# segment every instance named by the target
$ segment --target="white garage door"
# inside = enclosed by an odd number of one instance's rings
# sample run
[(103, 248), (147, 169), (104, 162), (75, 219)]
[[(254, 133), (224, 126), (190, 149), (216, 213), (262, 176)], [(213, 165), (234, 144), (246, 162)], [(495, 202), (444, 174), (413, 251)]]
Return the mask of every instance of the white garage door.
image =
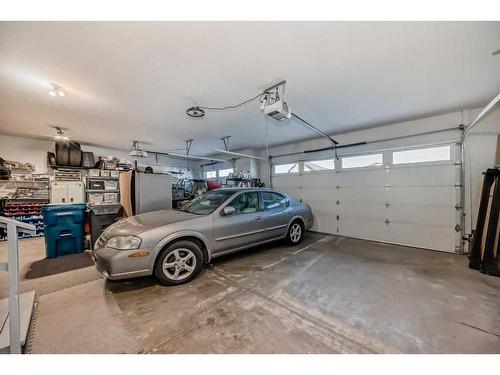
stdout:
[[(273, 187), (284, 191), (308, 204), (312, 207), (315, 218), (315, 224), (313, 230), (321, 232), (450, 252), (455, 252), (459, 249), (461, 233), (456, 229), (460, 219), (460, 213), (457, 209), (460, 199), (459, 175), (460, 167), (456, 161), (458, 153), (455, 144), (415, 150), (384, 151), (378, 154), (380, 165), (361, 167), (351, 167), (364, 164), (363, 158), (355, 157), (346, 157), (336, 161), (334, 170), (327, 170), (307, 172), (309, 162), (300, 162), (293, 170), (299, 172), (274, 174)], [(438, 160), (429, 162), (429, 154)]]

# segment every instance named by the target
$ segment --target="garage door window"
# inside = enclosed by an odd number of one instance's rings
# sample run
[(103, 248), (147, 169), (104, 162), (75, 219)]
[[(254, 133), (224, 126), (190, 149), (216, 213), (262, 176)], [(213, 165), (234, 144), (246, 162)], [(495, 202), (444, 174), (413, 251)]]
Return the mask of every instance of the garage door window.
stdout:
[(451, 160), (451, 148), (448, 144), (447, 146), (434, 147), (430, 148), (417, 149), (402, 151), (398, 151), (393, 153), (393, 164), (400, 164), (419, 163), (426, 162), (447, 161)]
[(227, 169), (225, 169), (219, 170), (219, 177), (225, 177), (229, 176), (229, 174), (233, 172), (233, 169), (231, 168)]
[(299, 164), (297, 163), (291, 163), (287, 164), (279, 164), (274, 166), (274, 172), (277, 174), (299, 173)]
[(262, 197), (265, 211), (266, 210), (270, 210), (278, 208), (284, 208), (288, 207), (288, 199), (284, 196), (280, 194), (271, 192), (262, 192)]
[(376, 166), (381, 166), (383, 162), (383, 154), (372, 154), (370, 155), (364, 155), (360, 156), (346, 157), (342, 158), (342, 168), (346, 169), (353, 168), (369, 167)]
[(205, 177), (208, 179), (212, 178), (216, 178), (216, 173), (218, 172), (214, 171), (208, 171), (206, 172), (205, 173)]
[(306, 161), (304, 163), (304, 172), (323, 171), (330, 170), (334, 170), (335, 168), (335, 160), (333, 159), (325, 159), (327, 160)]

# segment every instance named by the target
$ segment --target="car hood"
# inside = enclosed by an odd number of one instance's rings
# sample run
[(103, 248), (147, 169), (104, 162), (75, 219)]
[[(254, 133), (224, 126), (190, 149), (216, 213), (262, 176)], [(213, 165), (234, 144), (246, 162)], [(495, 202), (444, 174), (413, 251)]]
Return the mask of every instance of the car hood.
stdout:
[(107, 238), (126, 235), (136, 235), (148, 230), (154, 229), (166, 225), (179, 222), (193, 219), (199, 217), (199, 215), (192, 214), (176, 210), (160, 210), (128, 217), (115, 223), (106, 229), (105, 234)]

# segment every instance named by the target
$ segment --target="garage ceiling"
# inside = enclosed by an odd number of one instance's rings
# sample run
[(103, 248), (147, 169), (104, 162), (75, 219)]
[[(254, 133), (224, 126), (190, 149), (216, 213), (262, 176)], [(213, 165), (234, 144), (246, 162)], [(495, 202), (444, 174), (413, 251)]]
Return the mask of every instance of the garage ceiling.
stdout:
[[(133, 138), (151, 143), (147, 148), (162, 151), (183, 147), (185, 138), (195, 138), (192, 153), (209, 154), (212, 148), (221, 146), (220, 136), (232, 135), (231, 148), (262, 147), (266, 142), (265, 120), (256, 101), (238, 110), (221, 113), (210, 112), (202, 119), (190, 119), (184, 111), (193, 104), (216, 106), (234, 104), (252, 96), (273, 83), (286, 79), (290, 89), (287, 99), (293, 111), (327, 132), (336, 133), (484, 104), (500, 90), (500, 55), (492, 55), (500, 46), (500, 22), (325, 22), (52, 22), (2, 22), (0, 26), (0, 133), (15, 135), (41, 137), (53, 135), (50, 124), (67, 128), (74, 138), (84, 143), (122, 149), (128, 149)], [(277, 144), (316, 136), (293, 119), (285, 124), (270, 122), (269, 144)], [(47, 94), (51, 82), (62, 85), (68, 96), (54, 99)]]

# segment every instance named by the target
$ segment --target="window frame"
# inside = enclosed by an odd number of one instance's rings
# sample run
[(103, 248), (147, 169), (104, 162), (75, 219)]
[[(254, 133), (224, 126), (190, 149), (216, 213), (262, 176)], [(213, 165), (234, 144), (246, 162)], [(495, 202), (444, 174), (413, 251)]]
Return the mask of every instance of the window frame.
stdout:
[[(221, 169), (217, 170), (217, 177), (220, 178), (226, 178), (228, 177), (230, 173), (234, 173), (234, 168), (223, 168), (225, 169)], [(229, 171), (229, 173), (227, 175), (223, 176), (220, 175), (221, 170), (222, 171)]]
[[(205, 179), (217, 179), (217, 171), (215, 170), (211, 170), (213, 171), (205, 171), (204, 174)], [(213, 177), (209, 177), (208, 174), (209, 173), (215, 173), (215, 176)]]
[[(273, 164), (272, 169), (273, 167), (273, 175), (295, 175), (300, 174), (301, 170), (301, 161), (294, 161), (296, 162), (292, 162), (277, 164)], [(297, 169), (297, 171), (295, 172), (276, 172), (276, 167), (279, 166), (283, 166), (286, 165), (296, 165)], [(295, 166), (291, 168), (292, 170)]]
[[(433, 165), (448, 164), (454, 161), (454, 150), (451, 144), (442, 144), (440, 145), (418, 146), (405, 148), (405, 149), (392, 150), (391, 155), (390, 162), (392, 166), (397, 167), (413, 166), (426, 165)], [(449, 159), (434, 160), (420, 161), (415, 161), (399, 163), (394, 163), (394, 157), (395, 153), (402, 152), (417, 151), (429, 149), (444, 148), (446, 147), (449, 149)]]
[[(324, 173), (333, 172), (337, 169), (338, 165), (336, 161), (335, 157), (331, 158), (323, 159), (309, 160), (305, 160), (301, 161), (302, 165), (302, 172), (307, 174), (312, 173)], [(306, 168), (305, 163), (309, 163), (318, 162), (321, 161), (333, 161), (333, 168), (329, 169), (317, 170), (308, 171), (304, 168)]]
[[(343, 170), (351, 170), (370, 169), (374, 169), (383, 168), (384, 164), (384, 152), (370, 152), (372, 153), (367, 153), (352, 155), (339, 156), (340, 162), (340, 169)], [(344, 159), (355, 158), (367, 156), (371, 156), (374, 155), (380, 155), (381, 159), (381, 161), (379, 165), (371, 165), (361, 166), (345, 167), (344, 164)]]

